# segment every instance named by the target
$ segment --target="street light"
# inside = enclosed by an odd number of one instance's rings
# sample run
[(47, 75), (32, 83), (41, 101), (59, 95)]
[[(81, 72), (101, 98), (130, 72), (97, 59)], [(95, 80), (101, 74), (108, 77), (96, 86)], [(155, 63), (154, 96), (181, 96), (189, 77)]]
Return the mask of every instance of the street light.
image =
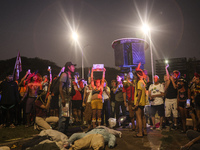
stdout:
[(75, 41), (78, 41), (78, 36), (76, 32), (73, 32), (72, 36)]
[(153, 57), (152, 46), (151, 33), (150, 28), (147, 24), (143, 24), (142, 28), (142, 32), (143, 31), (146, 36), (147, 34), (147, 36), (149, 39), (149, 43), (151, 58), (151, 62), (152, 76), (152, 82), (154, 82), (154, 68)]
[(78, 34), (75, 32), (72, 33), (72, 38), (76, 41), (78, 45), (81, 50), (82, 56), (82, 79), (84, 79), (84, 66), (83, 55), (83, 51), (82, 47), (81, 47), (79, 42), (78, 39)]

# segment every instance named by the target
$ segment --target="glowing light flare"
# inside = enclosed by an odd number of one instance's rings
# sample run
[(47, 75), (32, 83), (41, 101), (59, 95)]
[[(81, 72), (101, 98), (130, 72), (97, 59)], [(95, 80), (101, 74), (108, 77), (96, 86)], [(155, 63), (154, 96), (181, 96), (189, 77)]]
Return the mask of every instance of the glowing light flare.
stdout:
[(165, 64), (168, 64), (168, 60), (165, 60)]
[(78, 34), (75, 32), (74, 33), (73, 31), (72, 36), (75, 41), (78, 41)]
[(147, 24), (143, 24), (142, 29), (142, 31), (146, 34), (148, 34), (150, 32), (150, 28)]

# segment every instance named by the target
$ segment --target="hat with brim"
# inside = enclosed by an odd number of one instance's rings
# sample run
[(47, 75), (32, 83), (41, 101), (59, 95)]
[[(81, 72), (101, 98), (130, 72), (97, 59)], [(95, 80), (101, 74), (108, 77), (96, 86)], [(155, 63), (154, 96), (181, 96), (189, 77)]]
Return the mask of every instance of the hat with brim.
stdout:
[(71, 65), (75, 66), (77, 65), (72, 63), (72, 62), (68, 62), (65, 64), (65, 68), (72, 66)]

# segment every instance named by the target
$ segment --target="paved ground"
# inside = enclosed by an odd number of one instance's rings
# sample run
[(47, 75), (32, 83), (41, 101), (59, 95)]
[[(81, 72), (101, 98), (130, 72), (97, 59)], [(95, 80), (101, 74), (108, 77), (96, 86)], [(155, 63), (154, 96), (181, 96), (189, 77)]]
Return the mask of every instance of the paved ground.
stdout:
[(119, 137), (117, 140), (117, 146), (114, 148), (117, 150), (125, 149), (130, 150), (136, 149), (137, 150), (170, 150), (168, 149), (175, 150), (179, 150), (181, 146), (188, 142), (188, 140), (185, 134), (180, 133), (180, 131), (170, 131), (169, 133), (168, 129), (163, 129), (163, 131), (152, 130), (148, 129), (148, 135), (143, 137), (144, 138), (137, 138), (133, 136), (136, 134), (136, 133), (127, 129), (123, 129), (122, 132), (123, 134), (121, 140)]
[[(118, 128), (117, 130), (121, 131), (122, 133), (122, 138), (117, 138), (117, 144), (114, 150), (171, 150), (179, 150), (181, 146), (188, 142), (188, 140), (185, 134), (180, 133), (180, 130), (172, 131), (168, 131), (168, 129), (163, 129), (162, 131), (154, 130), (150, 130), (148, 127), (148, 135), (143, 137), (144, 138), (137, 138), (133, 136), (136, 134), (136, 133), (127, 128), (126, 129)], [(14, 140), (13, 141), (12, 138), (10, 142), (3, 143), (1, 142), (0, 146), (7, 145), (5, 146), (14, 147), (11, 149), (16, 150), (20, 150), (23, 143), (27, 141), (26, 140), (31, 138), (32, 137), (26, 138), (28, 137), (24, 138), (19, 138)], [(12, 129), (12, 132), (16, 132), (14, 131), (21, 127), (17, 127), (16, 129)], [(105, 150), (106, 150), (110, 149), (106, 146)], [(0, 132), (3, 130), (5, 129), (1, 129)]]

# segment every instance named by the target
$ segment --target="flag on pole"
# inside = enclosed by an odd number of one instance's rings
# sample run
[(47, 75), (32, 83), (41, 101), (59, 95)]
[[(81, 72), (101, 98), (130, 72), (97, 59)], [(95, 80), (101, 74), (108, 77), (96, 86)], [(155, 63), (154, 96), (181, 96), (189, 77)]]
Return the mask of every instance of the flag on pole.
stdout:
[(20, 52), (18, 52), (18, 53), (15, 64), (14, 71), (14, 76), (15, 80), (18, 80), (19, 78), (19, 74), (22, 70), (22, 66), (21, 61)]

